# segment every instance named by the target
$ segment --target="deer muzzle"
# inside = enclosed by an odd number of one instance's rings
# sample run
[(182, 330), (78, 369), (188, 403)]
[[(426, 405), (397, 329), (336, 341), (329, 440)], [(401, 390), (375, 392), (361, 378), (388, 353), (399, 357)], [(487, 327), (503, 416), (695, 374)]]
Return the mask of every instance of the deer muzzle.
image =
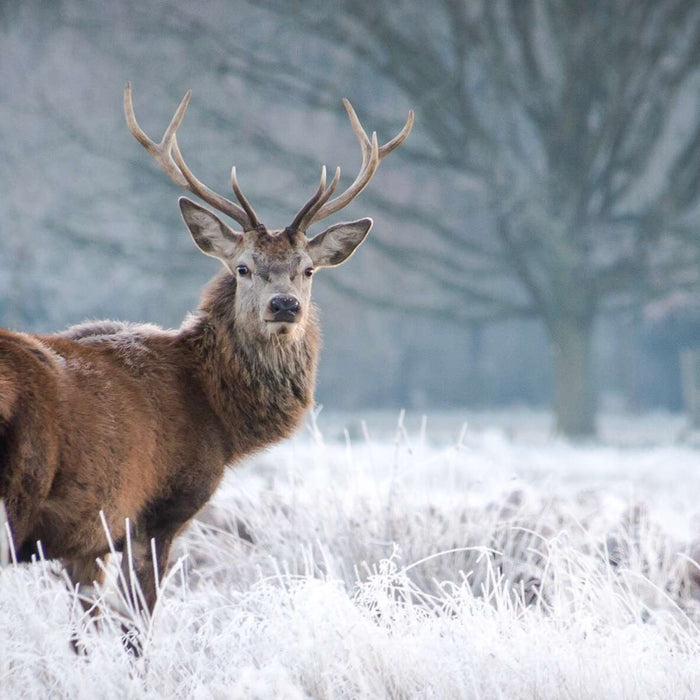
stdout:
[(301, 308), (299, 300), (295, 296), (289, 295), (276, 295), (271, 298), (266, 311), (265, 318), (265, 322), (282, 323), (293, 323), (298, 322)]

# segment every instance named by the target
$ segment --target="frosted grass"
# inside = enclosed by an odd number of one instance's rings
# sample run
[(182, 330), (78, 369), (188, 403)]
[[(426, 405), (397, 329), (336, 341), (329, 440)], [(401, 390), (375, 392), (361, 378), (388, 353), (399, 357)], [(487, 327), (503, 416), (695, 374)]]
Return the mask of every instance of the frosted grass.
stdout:
[[(693, 536), (698, 524), (698, 452), (671, 444), (642, 449), (513, 442), (497, 431), (463, 432), (456, 447), (431, 446), (423, 429), (410, 434), (400, 425), (394, 440), (325, 442), (318, 430), (260, 456), (230, 474), (212, 502), (179, 540), (153, 619), (133, 619), (112, 583), (99, 596), (104, 610), (100, 629), (96, 631), (56, 562), (10, 567), (0, 570), (0, 696), (31, 698), (384, 698), (691, 698), (700, 686), (700, 576)], [(140, 628), (145, 654), (135, 661), (121, 645), (120, 623), (125, 620)], [(75, 635), (87, 654), (75, 655), (69, 641)], [(118, 571), (113, 561), (107, 568), (113, 580)]]

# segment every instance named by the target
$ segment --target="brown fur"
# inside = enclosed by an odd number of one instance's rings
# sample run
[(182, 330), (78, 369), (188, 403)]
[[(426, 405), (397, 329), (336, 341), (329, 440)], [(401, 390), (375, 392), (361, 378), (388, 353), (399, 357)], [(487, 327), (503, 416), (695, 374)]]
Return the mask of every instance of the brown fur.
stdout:
[(110, 551), (98, 515), (103, 510), (118, 549), (123, 545), (126, 517), (132, 522), (134, 539), (144, 553), (136, 566), (150, 608), (156, 599), (149, 540), (156, 537), (160, 573), (164, 570), (172, 538), (206, 502), (220, 482), (225, 466), (292, 433), (312, 401), (319, 337), (312, 313), (303, 334), (281, 340), (276, 337), (255, 339), (239, 328), (233, 315), (236, 279), (224, 271), (205, 290), (198, 312), (177, 331), (163, 331), (154, 326), (108, 322), (84, 324), (55, 335), (38, 337), (0, 330), (0, 495), (5, 501), (19, 559), (27, 561), (40, 539), (47, 557), (65, 559), (75, 580), (87, 584), (100, 577), (93, 561)]

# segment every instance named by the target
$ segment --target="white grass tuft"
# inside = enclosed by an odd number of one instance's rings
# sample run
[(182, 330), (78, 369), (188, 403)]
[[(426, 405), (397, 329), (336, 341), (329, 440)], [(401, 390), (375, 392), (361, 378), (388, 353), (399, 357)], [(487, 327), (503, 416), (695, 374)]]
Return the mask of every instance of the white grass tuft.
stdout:
[[(456, 448), (429, 446), (424, 425), (414, 438), (401, 423), (395, 440), (324, 443), (316, 426), (311, 438), (292, 441), (231, 473), (213, 501), (178, 541), (153, 619), (138, 619), (118, 593), (116, 562), (107, 567), (110, 583), (103, 592), (71, 590), (58, 564), (46, 561), (0, 569), (0, 696), (30, 698), (487, 698), (692, 698), (700, 686), (700, 579), (693, 533), (699, 521), (697, 452), (679, 445), (642, 449), (511, 442), (495, 431), (463, 434)], [(135, 661), (121, 644), (121, 623), (127, 620), (141, 631), (144, 655)], [(99, 631), (79, 603), (81, 594), (94, 595), (103, 610)], [(76, 636), (87, 655), (75, 655), (69, 643)]]

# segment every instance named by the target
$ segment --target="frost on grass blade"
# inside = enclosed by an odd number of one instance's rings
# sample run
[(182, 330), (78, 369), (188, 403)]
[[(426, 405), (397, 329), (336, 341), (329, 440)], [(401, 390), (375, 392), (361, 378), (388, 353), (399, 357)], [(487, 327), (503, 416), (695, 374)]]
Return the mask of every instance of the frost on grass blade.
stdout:
[(3, 499), (0, 499), (0, 569), (8, 566), (10, 559), (10, 535), (9, 524)]
[[(176, 543), (178, 559), (164, 578), (155, 612), (142, 629), (147, 646), (137, 662), (121, 647), (121, 625), (126, 618), (99, 597), (102, 629), (88, 631), (75, 597), (46, 565), (9, 567), (0, 576), (0, 683), (11, 696), (123, 696), (155, 697), (431, 697), (586, 698), (667, 697), (690, 698), (700, 683), (700, 618), (694, 533), (681, 522), (699, 513), (692, 496), (700, 490), (696, 451), (674, 444), (643, 450), (511, 441), (493, 431), (463, 430), (457, 447), (433, 446), (428, 428), (425, 439), (415, 439), (405, 419), (402, 430), (384, 440), (320, 440), (315, 433), (260, 456), (226, 479), (212, 504)], [(77, 664), (67, 643), (77, 618), (90, 662)], [(105, 588), (119, 596), (120, 566), (110, 561)]]

